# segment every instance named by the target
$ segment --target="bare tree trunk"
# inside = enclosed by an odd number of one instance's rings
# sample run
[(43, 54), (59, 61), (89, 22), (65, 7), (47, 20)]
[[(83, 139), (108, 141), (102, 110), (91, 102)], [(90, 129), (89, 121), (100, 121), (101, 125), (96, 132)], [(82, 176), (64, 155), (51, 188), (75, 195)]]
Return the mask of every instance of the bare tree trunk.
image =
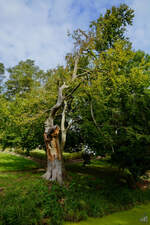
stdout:
[(45, 174), (44, 173), (43, 178), (45, 178), (47, 180), (52, 181), (56, 181), (60, 184), (62, 184), (62, 162), (59, 160), (56, 159), (53, 161), (48, 160), (47, 163), (47, 170)]
[[(60, 184), (62, 184), (63, 179), (62, 178), (63, 161), (62, 156), (62, 150), (63, 152), (65, 146), (66, 140), (67, 131), (71, 125), (73, 121), (70, 121), (71, 123), (69, 123), (67, 128), (65, 128), (65, 117), (67, 106), (67, 101), (65, 101), (65, 99), (63, 95), (63, 90), (68, 87), (64, 83), (59, 89), (57, 103), (51, 108), (50, 113), (48, 118), (45, 122), (45, 127), (44, 138), (46, 147), (47, 155), (47, 170), (43, 177), (44, 178), (51, 181), (56, 181)], [(58, 126), (54, 126), (54, 120), (56, 113), (62, 105), (64, 101), (64, 108), (62, 113), (61, 130), (61, 146), (60, 148), (58, 134), (59, 136), (59, 130), (60, 130)], [(75, 61), (74, 69), (71, 81), (73, 82), (77, 77), (77, 71), (78, 67), (77, 67), (79, 59), (79, 56), (76, 56)], [(71, 96), (75, 91), (80, 85), (79, 83), (76, 88), (72, 91)]]
[(60, 129), (56, 124), (54, 127), (54, 120), (56, 113), (60, 107), (61, 107), (64, 100), (63, 94), (63, 90), (67, 87), (64, 83), (59, 89), (57, 103), (51, 108), (49, 117), (48, 118), (45, 122), (45, 126), (44, 139), (46, 147), (47, 155), (47, 170), (43, 177), (44, 178), (51, 181), (56, 181), (60, 184), (62, 184), (63, 179), (62, 178), (62, 155), (60, 146), (59, 141), (59, 133)]
[(58, 136), (59, 134), (59, 127), (57, 126), (55, 126), (51, 128), (48, 133), (44, 133), (44, 137), (47, 153), (47, 170), (43, 177), (44, 178), (51, 181), (57, 181), (60, 185), (62, 182), (62, 160), (61, 151), (60, 149)]

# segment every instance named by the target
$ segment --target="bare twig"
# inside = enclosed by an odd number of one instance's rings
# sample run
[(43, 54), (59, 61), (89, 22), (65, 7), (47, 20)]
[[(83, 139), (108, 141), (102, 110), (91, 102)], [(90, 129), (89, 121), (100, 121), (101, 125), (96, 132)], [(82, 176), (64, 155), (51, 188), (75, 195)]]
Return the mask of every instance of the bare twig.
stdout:
[(59, 88), (58, 93), (58, 98), (56, 104), (51, 108), (50, 113), (48, 118), (45, 122), (45, 132), (46, 132), (48, 128), (53, 126), (53, 123), (55, 115), (58, 110), (61, 106), (64, 100), (63, 91), (64, 89), (68, 87), (65, 83)]

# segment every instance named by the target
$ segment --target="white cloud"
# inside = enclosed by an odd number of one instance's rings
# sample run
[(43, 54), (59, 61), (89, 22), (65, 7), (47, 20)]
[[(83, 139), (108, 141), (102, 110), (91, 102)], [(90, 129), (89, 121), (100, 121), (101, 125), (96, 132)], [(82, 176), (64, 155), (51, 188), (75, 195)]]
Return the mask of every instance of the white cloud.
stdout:
[[(24, 60), (27, 58), (31, 58), (35, 60), (41, 67), (46, 69), (50, 67), (56, 66), (57, 63), (63, 63), (63, 52), (70, 51), (71, 45), (67, 40), (66, 33), (67, 29), (72, 26), (65, 21), (64, 20), (64, 16), (60, 14), (61, 12), (56, 13), (53, 17), (48, 17), (49, 8), (52, 4), (50, 6), (50, 1), (32, 1), (32, 4), (26, 4), (25, 1), (15, 0), (7, 0), (3, 1), (1, 0), (0, 17), (0, 23), (1, 27), (0, 32), (0, 60), (4, 62), (7, 66), (16, 64), (19, 60)], [(59, 17), (61, 22), (60, 25), (57, 25), (57, 20), (59, 23)], [(53, 24), (51, 21), (52, 18)]]
[(106, 8), (110, 7), (115, 4), (126, 2), (136, 9), (136, 16), (133, 28), (128, 31), (134, 43), (134, 47), (143, 49), (150, 52), (149, 44), (150, 32), (149, 18), (150, 4), (149, 0), (134, 0), (130, 1), (122, 0), (112, 0), (110, 4), (110, 0), (102, 1), (104, 0), (29, 0), (0, 0), (0, 60), (7, 66), (12, 66), (16, 64), (21, 60), (24, 60), (28, 58), (35, 60), (37, 65), (44, 69), (48, 69), (64, 62), (64, 57), (67, 52), (71, 51), (72, 47), (72, 43), (67, 36), (67, 30), (73, 30), (79, 27), (83, 29), (86, 29), (91, 21), (99, 16), (99, 14), (104, 12)]
[(149, 43), (150, 37), (150, 22), (149, 24), (150, 18), (150, 1), (148, 0), (132, 0), (132, 3), (129, 1), (127, 2), (132, 4), (129, 5), (135, 10), (135, 16), (133, 24), (133, 26), (129, 28), (129, 34), (133, 43), (133, 47), (136, 49), (140, 49), (150, 54), (150, 41)]

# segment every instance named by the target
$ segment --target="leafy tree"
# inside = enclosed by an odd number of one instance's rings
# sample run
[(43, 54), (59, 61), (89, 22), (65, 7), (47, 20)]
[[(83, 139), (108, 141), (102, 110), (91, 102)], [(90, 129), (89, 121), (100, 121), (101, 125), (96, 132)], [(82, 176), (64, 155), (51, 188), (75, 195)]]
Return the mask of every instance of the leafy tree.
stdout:
[[(112, 161), (117, 163), (121, 168), (128, 168), (131, 173), (134, 177), (136, 179), (146, 171), (149, 167), (149, 154), (148, 149), (150, 137), (148, 133), (149, 127), (149, 98), (147, 95), (147, 91), (150, 84), (150, 80), (149, 67), (150, 65), (148, 56), (140, 52), (134, 52), (131, 48), (131, 43), (124, 41), (119, 41), (114, 44), (114, 47), (102, 52), (99, 58), (95, 60), (95, 63), (97, 72), (93, 76), (93, 80), (91, 80), (91, 84), (88, 90), (86, 90), (87, 94), (83, 99), (82, 104), (84, 104), (84, 110), (80, 111), (83, 118), (83, 123), (81, 127), (83, 133), (86, 141), (91, 147), (96, 149), (99, 153), (106, 152), (112, 155)], [(92, 110), (90, 104), (91, 96), (94, 104)], [(90, 96), (89, 100), (87, 96)]]
[(9, 68), (10, 76), (6, 82), (6, 92), (4, 92), (4, 97), (2, 98), (1, 105), (0, 115), (1, 119), (1, 124), (0, 128), (1, 132), (0, 137), (0, 141), (3, 148), (10, 147), (20, 147), (28, 151), (35, 148), (39, 145), (44, 145), (43, 138), (43, 125), (45, 118), (44, 111), (48, 112), (47, 109), (47, 103), (52, 104), (53, 100), (51, 99), (55, 96), (48, 94), (52, 90), (46, 91), (44, 88), (44, 83), (47, 78), (49, 74), (43, 72), (40, 68), (36, 66), (32, 60), (28, 60), (24, 62), (22, 60), (18, 65), (10, 69)]
[(40, 86), (40, 79), (42, 76), (44, 72), (43, 71), (39, 69), (39, 67), (34, 65), (34, 61), (29, 59), (25, 60), (27, 61), (23, 61), (19, 62), (19, 64), (13, 67), (8, 69), (9, 74), (9, 78), (5, 84), (6, 86), (6, 96), (9, 98), (13, 98), (17, 95), (22, 95), (22, 96), (26, 93), (31, 91), (31, 89)]
[(103, 51), (109, 48), (113, 47), (114, 43), (118, 40), (126, 40), (125, 34), (126, 28), (128, 25), (132, 25), (134, 15), (134, 11), (131, 9), (125, 4), (122, 4), (118, 7), (113, 6), (112, 8), (107, 10), (104, 16), (102, 15), (100, 15), (100, 16), (96, 21), (92, 22), (90, 26), (94, 35), (95, 50), (99, 52)]
[[(91, 30), (87, 33), (81, 30), (80, 29), (74, 32), (72, 36), (74, 39), (75, 50), (73, 54), (67, 54), (67, 69), (69, 69), (68, 74), (66, 77), (66, 82), (64, 83), (59, 82), (58, 95), (56, 104), (51, 108), (49, 116), (45, 123), (45, 134), (44, 132), (45, 142), (47, 147), (48, 163), (47, 171), (43, 178), (50, 180), (58, 180), (61, 184), (62, 178), (62, 172), (61, 151), (63, 150), (66, 140), (66, 136), (67, 128), (65, 127), (66, 115), (67, 108), (70, 101), (69, 97), (73, 94), (75, 90), (79, 91), (81, 86), (84, 88), (84, 82), (87, 89), (83, 89), (84, 93), (88, 88), (88, 85), (92, 85), (90, 79), (94, 79), (96, 71), (99, 61), (99, 57), (95, 57), (95, 51), (99, 52), (103, 50), (106, 50), (114, 45), (115, 41), (119, 39), (125, 39), (124, 36), (125, 27), (129, 24), (132, 24), (133, 12), (127, 5), (122, 5), (118, 8), (113, 7), (112, 10), (107, 11), (105, 15), (100, 17), (98, 21), (91, 23)], [(61, 148), (58, 147), (58, 136), (59, 130), (58, 126), (54, 126), (54, 120), (58, 111), (62, 108), (63, 105), (64, 107), (62, 111), (61, 128)], [(72, 102), (77, 106), (80, 97), (80, 93), (78, 98), (73, 98)], [(72, 94), (67, 95), (65, 90), (66, 90)], [(110, 28), (114, 23), (115, 25), (110, 31)], [(97, 43), (101, 44), (101, 47), (97, 47)], [(105, 40), (105, 43), (101, 41)], [(53, 143), (55, 143), (55, 149)], [(98, 60), (96, 62), (95, 58)]]
[(3, 85), (3, 81), (5, 77), (4, 72), (5, 74), (5, 69), (3, 64), (1, 62), (0, 65), (0, 94), (2, 91)]

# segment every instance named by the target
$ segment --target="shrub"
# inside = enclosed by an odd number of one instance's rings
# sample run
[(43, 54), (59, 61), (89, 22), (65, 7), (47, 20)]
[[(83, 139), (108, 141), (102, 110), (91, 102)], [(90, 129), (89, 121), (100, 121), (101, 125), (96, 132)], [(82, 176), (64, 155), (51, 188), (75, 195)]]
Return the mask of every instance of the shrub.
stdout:
[(59, 186), (56, 182), (52, 184), (39, 178), (22, 179), (20, 183), (14, 183), (9, 187), (7, 191), (4, 191), (3, 196), (0, 200), (0, 225), (36, 225), (43, 224), (43, 221), (50, 220), (52, 225), (61, 225), (64, 220), (78, 222), (76, 221), (85, 220), (88, 216), (99, 217), (106, 215), (119, 210), (130, 208), (138, 202), (144, 202), (150, 200), (150, 190), (145, 191), (128, 189), (127, 185), (122, 186), (116, 182), (114, 177), (108, 177), (108, 179), (104, 179), (94, 178), (90, 176), (76, 175), (74, 174), (71, 181), (67, 181), (63, 186)]

